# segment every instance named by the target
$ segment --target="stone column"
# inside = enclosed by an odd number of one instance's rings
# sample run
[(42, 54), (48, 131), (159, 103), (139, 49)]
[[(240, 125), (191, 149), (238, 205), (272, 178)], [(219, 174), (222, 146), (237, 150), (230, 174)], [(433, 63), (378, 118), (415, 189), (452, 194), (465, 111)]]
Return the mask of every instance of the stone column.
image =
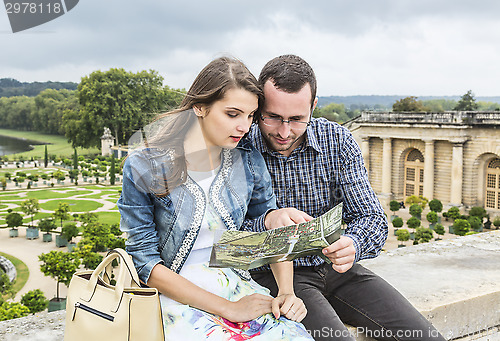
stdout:
[(369, 152), (370, 154), (369, 143), (370, 137), (364, 136), (363, 138), (362, 136), (362, 141), (361, 148), (362, 156), (364, 160), (365, 167), (369, 174)]
[(462, 206), (462, 194), (463, 172), (463, 145), (464, 141), (450, 141), (453, 143), (452, 160), (451, 179), (450, 200), (450, 204), (458, 206)]
[(386, 136), (383, 140), (383, 147), (382, 180), (382, 193), (387, 194), (391, 194), (392, 169), (392, 139)]
[(430, 200), (434, 199), (433, 198), (434, 188), (434, 140), (424, 140), (425, 144), (424, 167), (424, 181), (423, 196)]

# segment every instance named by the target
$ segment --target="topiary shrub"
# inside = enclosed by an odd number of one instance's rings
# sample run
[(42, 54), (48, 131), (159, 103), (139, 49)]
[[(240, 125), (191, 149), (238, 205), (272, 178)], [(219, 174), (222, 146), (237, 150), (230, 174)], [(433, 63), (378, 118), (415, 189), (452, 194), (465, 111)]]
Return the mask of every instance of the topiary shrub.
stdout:
[(452, 206), (454, 207), (450, 207), (447, 212), (447, 218), (449, 218), (453, 221), (461, 217), (460, 211), (458, 207)]
[(453, 224), (454, 233), (458, 235), (463, 236), (468, 232), (470, 231), (470, 224), (467, 220), (461, 219), (456, 219)]
[[(443, 225), (441, 224), (436, 224), (434, 227), (434, 233), (435, 231), (438, 235), (442, 235), (441, 236), (445, 234), (445, 229)], [(436, 240), (440, 240), (440, 238), (436, 238)]]
[(431, 224), (432, 225), (438, 222), (438, 216), (436, 212), (432, 211), (430, 211), (426, 216), (426, 218)]
[(398, 217), (396, 217), (392, 222), (393, 227), (395, 228), (399, 228), (403, 226), (404, 224), (404, 222), (402, 218)]
[(441, 201), (437, 199), (434, 199), (429, 202), (429, 207), (431, 211), (438, 213), (442, 211), (443, 206)]
[(409, 209), (409, 213), (414, 217), (420, 217), (420, 216), (422, 212), (422, 207), (418, 204), (412, 204)]
[(396, 232), (397, 240), (401, 242), (400, 245), (403, 246), (404, 246), (404, 242), (409, 240), (410, 238), (410, 234), (408, 230), (406, 229), (400, 229)]
[(46, 309), (48, 305), (48, 301), (44, 295), (44, 293), (40, 289), (36, 289), (30, 291), (23, 295), (21, 299), (21, 303), (29, 309), (30, 313), (34, 314), (34, 313), (42, 311)]
[(417, 218), (415, 217), (411, 217), (407, 222), (407, 226), (410, 228), (415, 229), (421, 225), (421, 221)]

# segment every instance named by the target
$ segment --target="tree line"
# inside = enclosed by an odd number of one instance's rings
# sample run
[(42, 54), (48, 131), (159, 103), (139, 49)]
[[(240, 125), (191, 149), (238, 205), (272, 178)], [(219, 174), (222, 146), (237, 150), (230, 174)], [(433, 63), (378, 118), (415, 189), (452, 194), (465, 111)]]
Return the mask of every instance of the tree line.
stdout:
[(54, 89), (58, 90), (63, 89), (72, 90), (76, 90), (78, 84), (71, 82), (54, 82), (50, 81), (46, 82), (35, 82), (31, 83), (23, 82), (10, 78), (2, 78), (0, 81), (0, 97), (26, 96), (33, 97), (37, 95), (41, 92), (46, 89)]
[(43, 133), (65, 135), (73, 147), (99, 147), (104, 127), (110, 128), (116, 139), (117, 144), (125, 144), (135, 131), (149, 123), (156, 113), (170, 110), (178, 106), (185, 92), (183, 89), (173, 89), (168, 86), (163, 86), (163, 78), (155, 70), (143, 71), (136, 73), (114, 68), (107, 71), (96, 71), (82, 78), (76, 90), (57, 89), (47, 89), (42, 91), (34, 97), (23, 96), (5, 97), (0, 97), (0, 128), (35, 131)]

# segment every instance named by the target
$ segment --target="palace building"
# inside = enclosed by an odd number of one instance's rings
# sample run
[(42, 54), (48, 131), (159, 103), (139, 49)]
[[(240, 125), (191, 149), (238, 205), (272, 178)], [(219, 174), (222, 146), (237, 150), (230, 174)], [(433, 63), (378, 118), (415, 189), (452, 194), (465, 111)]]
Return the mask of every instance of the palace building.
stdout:
[(493, 214), (500, 214), (500, 112), (470, 112), (454, 111), (435, 113), (398, 112), (363, 112), (362, 115), (344, 124), (351, 131), (361, 148), (372, 186), (382, 200), (387, 202), (393, 199), (400, 201), (411, 195), (421, 195), (429, 199), (440, 199), (445, 206), (462, 206), (468, 208), (474, 206), (482, 206)]

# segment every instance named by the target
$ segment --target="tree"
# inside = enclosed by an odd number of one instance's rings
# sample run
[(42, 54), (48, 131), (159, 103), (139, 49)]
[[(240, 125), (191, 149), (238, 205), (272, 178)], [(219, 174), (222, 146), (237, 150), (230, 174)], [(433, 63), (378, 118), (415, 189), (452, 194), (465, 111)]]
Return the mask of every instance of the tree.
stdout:
[(409, 240), (410, 238), (410, 234), (408, 230), (406, 229), (400, 229), (396, 232), (397, 240), (401, 242), (400, 245), (404, 246), (404, 242)]
[(432, 211), (430, 211), (426, 216), (426, 218), (429, 222), (431, 225), (431, 226), (438, 222), (438, 216), (436, 212)]
[(21, 297), (21, 303), (29, 309), (30, 313), (34, 314), (35, 313), (40, 312), (46, 309), (48, 305), (48, 301), (44, 295), (44, 293), (39, 289), (29, 291)]
[(470, 225), (470, 227), (473, 231), (477, 231), (481, 230), (482, 226), (482, 218), (480, 218), (477, 216), (469, 216), (467, 219)]
[(322, 107), (316, 107), (313, 113), (313, 117), (323, 117), (331, 121), (342, 123), (349, 120), (350, 118), (346, 113), (345, 106), (344, 104), (330, 103)]
[(15, 212), (11, 212), (7, 214), (6, 219), (7, 226), (13, 229), (15, 229), (19, 226), (21, 226), (23, 221), (22, 217), (19, 213)]
[(413, 195), (406, 198), (405, 203), (411, 206), (411, 205), (416, 204), (420, 205), (422, 209), (426, 209), (425, 208), (428, 202), (428, 199), (422, 196), (417, 196)]
[(76, 170), (78, 173), (78, 156), (76, 148), (74, 148), (73, 161), (73, 170)]
[(80, 248), (86, 245), (90, 245), (92, 252), (98, 252), (105, 251), (111, 244), (116, 238), (111, 232), (108, 225), (102, 224), (96, 221), (91, 218), (89, 222), (83, 225), (83, 230), (82, 237), (78, 245)]
[(14, 303), (4, 302), (4, 303), (0, 305), (0, 321), (2, 321), (23, 317), (29, 315), (29, 308), (28, 308), (23, 305), (19, 303)]
[(483, 207), (477, 206), (470, 208), (469, 215), (471, 216), (475, 216), (481, 219), (481, 221), (487, 214), (486, 210)]
[(424, 112), (429, 111), (419, 99), (418, 101), (416, 96), (410, 96), (396, 101), (393, 105), (393, 111), (398, 112)]
[(56, 299), (60, 301), (59, 294), (59, 283), (62, 283), (68, 286), (71, 278), (80, 265), (80, 260), (75, 256), (71, 253), (64, 252), (60, 251), (50, 251), (49, 253), (45, 253), (38, 256), (39, 261), (42, 262), (40, 269), (42, 273), (47, 276), (54, 278), (57, 282), (57, 290)]
[(59, 202), (58, 207), (54, 212), (52, 215), (55, 219), (60, 219), (61, 225), (61, 229), (63, 226), (63, 220), (67, 220), (70, 219), (70, 215), (68, 213), (70, 210), (69, 206), (67, 203)]
[(433, 237), (433, 232), (430, 228), (426, 228), (420, 227), (416, 229), (415, 238), (415, 240), (419, 242), (420, 243), (425, 242), (429, 242)]
[(418, 204), (414, 204), (410, 206), (409, 210), (410, 216), (411, 214), (414, 218), (415, 217), (419, 218), (422, 212), (422, 207)]
[(5, 177), (0, 177), (0, 183), (2, 187), (2, 191), (3, 189), (5, 192), (7, 185), (7, 181)]
[(42, 232), (49, 233), (56, 228), (56, 226), (54, 220), (50, 219), (43, 219), (39, 221), (38, 226), (38, 227)]
[(0, 299), (2, 295), (3, 296), (6, 296), (10, 298), (14, 296), (13, 286), (7, 274), (0, 268)]
[(408, 219), (407, 224), (408, 227), (413, 229), (414, 230), (421, 225), (421, 221), (417, 218), (415, 217), (410, 217), (412, 218)]
[(390, 208), (391, 211), (395, 213), (395, 212), (399, 211), (400, 207), (401, 207), (399, 202), (395, 200), (391, 200), (389, 204)]
[(470, 231), (470, 224), (467, 220), (463, 219), (456, 219), (453, 224), (454, 230), (454, 232), (456, 235), (463, 236), (468, 232)]
[(403, 219), (399, 217), (396, 217), (392, 222), (393, 227), (395, 228), (399, 228), (403, 226), (404, 224)]
[(45, 145), (44, 158), (44, 167), (46, 168), (48, 165), (48, 156), (47, 145)]
[(460, 211), (458, 207), (452, 206), (454, 207), (450, 207), (447, 212), (447, 218), (449, 218), (453, 221), (461, 217)]
[(33, 227), (33, 219), (35, 214), (39, 212), (40, 208), (39, 204), (38, 199), (34, 198), (30, 198), (22, 202), (20, 207), (21, 207), (22, 212), (26, 214), (27, 215), (31, 216), (31, 225), (29, 226)]
[(74, 249), (74, 253), (80, 258), (85, 268), (90, 269), (95, 269), (101, 262), (103, 258), (103, 256), (97, 253), (92, 251), (92, 246), (90, 245), (82, 245), (80, 246), (79, 246)]
[(70, 113), (64, 118), (67, 136), (73, 145), (85, 147), (100, 146), (100, 140), (104, 127), (108, 127), (113, 131), (117, 144), (125, 144), (135, 131), (148, 123), (152, 114), (164, 110), (166, 106), (167, 92), (162, 87), (163, 78), (155, 71), (141, 71), (136, 74), (120, 69), (113, 68), (105, 72), (96, 71), (82, 78), (78, 88), (80, 110), (78, 114)]
[(76, 224), (77, 223), (65, 223), (63, 227), (61, 233), (62, 236), (67, 239), (68, 243), (71, 243), (71, 241), (73, 238), (78, 236), (79, 232), (79, 230)]
[(454, 109), (454, 110), (461, 111), (472, 111), (477, 110), (478, 106), (474, 97), (474, 95), (470, 89), (466, 94), (463, 95), (459, 101)]
[[(445, 234), (445, 229), (443, 225), (438, 223), (434, 226), (434, 230), (437, 234), (442, 236), (443, 235)], [(436, 238), (436, 240), (438, 240), (441, 238)]]
[(434, 199), (429, 202), (429, 207), (431, 211), (438, 213), (442, 211), (443, 206), (441, 201), (437, 199)]
[(114, 154), (112, 154), (111, 159), (111, 164), (109, 172), (110, 176), (110, 183), (111, 185), (115, 185), (116, 177), (116, 172), (115, 159)]

